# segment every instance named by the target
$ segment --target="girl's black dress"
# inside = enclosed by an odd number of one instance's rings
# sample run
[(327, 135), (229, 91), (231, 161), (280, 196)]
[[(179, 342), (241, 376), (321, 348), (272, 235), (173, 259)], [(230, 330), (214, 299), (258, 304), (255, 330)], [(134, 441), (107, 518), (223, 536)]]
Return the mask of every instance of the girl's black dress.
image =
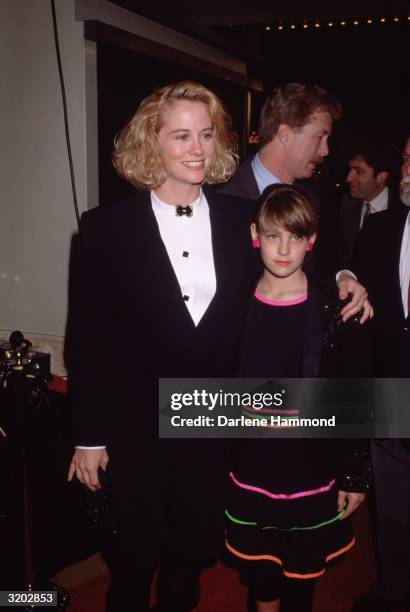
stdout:
[[(338, 489), (347, 490), (338, 473), (331, 448), (339, 446), (338, 441), (313, 439), (267, 438), (242, 440), (238, 443), (230, 477), (230, 488), (226, 513), (227, 522), (226, 547), (230, 562), (239, 569), (249, 569), (274, 564), (289, 578), (302, 579), (316, 578), (323, 574), (328, 562), (339, 557), (353, 546), (354, 538), (349, 520), (342, 520), (343, 512), (337, 512)], [(293, 302), (271, 302), (256, 292), (251, 305), (244, 339), (242, 362), (242, 376), (247, 378), (302, 377), (305, 341), (309, 300), (306, 296)], [(366, 490), (368, 483), (362, 484), (349, 490)]]

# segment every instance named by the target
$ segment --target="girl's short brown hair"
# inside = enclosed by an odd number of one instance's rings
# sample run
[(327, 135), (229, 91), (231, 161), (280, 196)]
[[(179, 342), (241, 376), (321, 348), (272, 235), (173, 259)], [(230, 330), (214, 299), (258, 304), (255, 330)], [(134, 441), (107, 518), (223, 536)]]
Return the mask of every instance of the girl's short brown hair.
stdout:
[(296, 235), (309, 237), (317, 232), (318, 224), (318, 213), (317, 208), (311, 197), (304, 188), (297, 186), (293, 186), (286, 184), (275, 184), (266, 188), (258, 200), (255, 221), (257, 230), (263, 232), (270, 232), (275, 224), (282, 226), (288, 231)]
[(147, 189), (153, 189), (161, 185), (166, 178), (158, 138), (158, 134), (163, 124), (164, 115), (171, 105), (180, 100), (196, 101), (206, 104), (210, 115), (215, 136), (215, 153), (212, 159), (205, 179), (206, 183), (219, 183), (227, 181), (235, 171), (237, 164), (237, 137), (233, 131), (230, 117), (224, 109), (222, 102), (215, 94), (200, 84), (188, 81), (184, 81), (157, 89), (142, 101), (133, 117), (117, 136), (114, 143), (114, 151), (113, 164), (119, 174), (138, 188)]

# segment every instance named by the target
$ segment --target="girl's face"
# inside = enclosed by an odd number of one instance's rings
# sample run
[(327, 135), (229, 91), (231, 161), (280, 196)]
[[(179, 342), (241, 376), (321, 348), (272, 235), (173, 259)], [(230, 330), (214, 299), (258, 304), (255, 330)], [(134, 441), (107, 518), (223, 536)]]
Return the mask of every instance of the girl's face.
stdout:
[(171, 105), (165, 114), (163, 124), (158, 134), (158, 138), (161, 149), (163, 165), (167, 177), (165, 182), (170, 188), (192, 185), (199, 185), (203, 182), (215, 151), (215, 137), (210, 115), (206, 104), (198, 101), (180, 100)]
[(316, 234), (310, 237), (296, 235), (288, 231), (282, 226), (278, 224), (273, 224), (271, 230), (268, 232), (257, 231), (255, 224), (252, 224), (251, 229), (252, 239), (259, 239), (261, 256), (265, 269), (273, 275), (279, 278), (287, 278), (298, 272), (301, 268), (307, 249), (308, 243), (314, 244), (316, 238)]

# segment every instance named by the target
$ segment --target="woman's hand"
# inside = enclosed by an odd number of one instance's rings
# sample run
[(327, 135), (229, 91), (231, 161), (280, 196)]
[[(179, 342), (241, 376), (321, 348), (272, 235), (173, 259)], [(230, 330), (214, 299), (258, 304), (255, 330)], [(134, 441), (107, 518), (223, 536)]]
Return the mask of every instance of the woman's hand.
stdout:
[(339, 277), (337, 283), (339, 291), (339, 298), (342, 300), (346, 299), (350, 293), (352, 297), (351, 301), (342, 309), (341, 314), (343, 321), (347, 320), (352, 316), (358, 313), (363, 309), (363, 313), (360, 319), (361, 324), (375, 315), (373, 309), (367, 298), (367, 291), (358, 281), (349, 274), (342, 272)]
[(71, 481), (75, 473), (78, 480), (89, 489), (94, 492), (101, 488), (98, 476), (98, 468), (100, 467), (105, 471), (109, 460), (109, 456), (105, 448), (100, 449), (76, 449), (70, 464), (67, 480)]
[(337, 509), (340, 513), (343, 509), (345, 514), (341, 517), (341, 521), (345, 519), (353, 513), (359, 506), (365, 498), (365, 493), (355, 493), (351, 492), (339, 491), (338, 494)]

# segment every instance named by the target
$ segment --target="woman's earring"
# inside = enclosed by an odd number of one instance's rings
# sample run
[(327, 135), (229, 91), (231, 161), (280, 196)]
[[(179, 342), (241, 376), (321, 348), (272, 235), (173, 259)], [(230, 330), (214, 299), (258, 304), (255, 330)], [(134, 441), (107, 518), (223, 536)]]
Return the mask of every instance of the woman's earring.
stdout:
[(313, 249), (313, 243), (309, 242), (308, 242), (306, 248), (306, 250), (307, 252), (311, 252)]
[(260, 248), (260, 243), (258, 239), (252, 239), (252, 244), (253, 248)]

